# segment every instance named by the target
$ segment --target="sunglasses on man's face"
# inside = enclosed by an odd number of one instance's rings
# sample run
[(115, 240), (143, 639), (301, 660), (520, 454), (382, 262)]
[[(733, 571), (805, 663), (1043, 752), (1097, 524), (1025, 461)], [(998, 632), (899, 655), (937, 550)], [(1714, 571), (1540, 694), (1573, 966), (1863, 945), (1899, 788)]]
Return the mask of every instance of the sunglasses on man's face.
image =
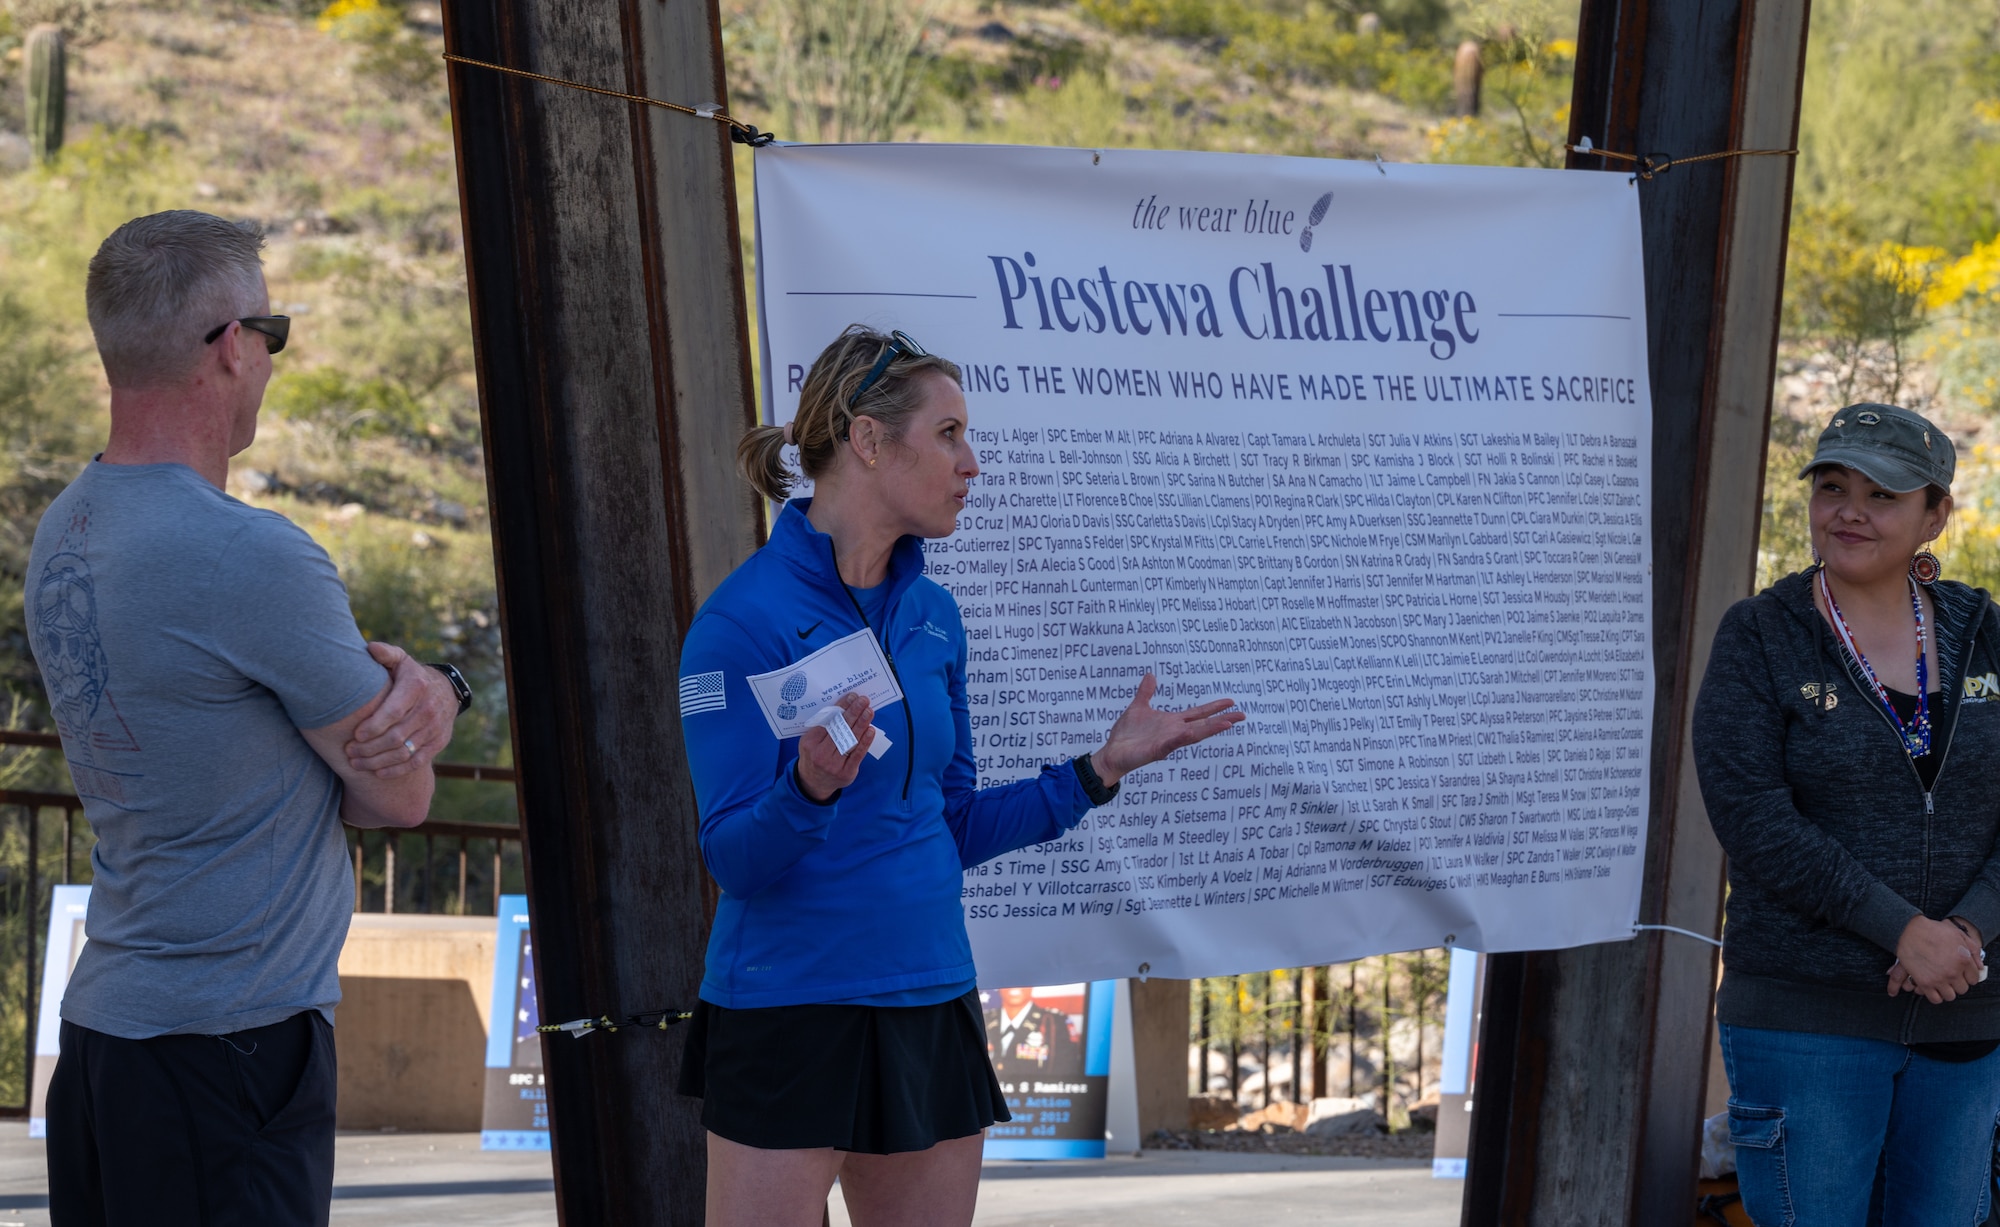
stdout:
[(285, 347), (288, 336), (290, 320), (289, 316), (270, 316), (243, 317), (225, 322), (211, 330), (204, 338), (204, 344), (211, 344), (224, 334), (230, 323), (238, 323), (245, 329), (258, 332), (265, 337), (268, 352), (275, 355)]
[(900, 356), (919, 357), (928, 357), (927, 352), (916, 342), (902, 331), (893, 331), (883, 351), (850, 399), (849, 408), (854, 408), (862, 397), (882, 376), (892, 361)]

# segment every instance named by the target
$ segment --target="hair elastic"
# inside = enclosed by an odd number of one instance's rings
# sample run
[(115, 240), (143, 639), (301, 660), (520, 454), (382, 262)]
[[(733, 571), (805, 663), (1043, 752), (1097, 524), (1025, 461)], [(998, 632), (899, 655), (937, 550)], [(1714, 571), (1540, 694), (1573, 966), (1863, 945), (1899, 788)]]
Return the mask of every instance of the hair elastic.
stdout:
[(789, 421), (782, 427), (784, 444), (788, 446), (796, 446), (796, 441), (794, 435), (794, 423)]

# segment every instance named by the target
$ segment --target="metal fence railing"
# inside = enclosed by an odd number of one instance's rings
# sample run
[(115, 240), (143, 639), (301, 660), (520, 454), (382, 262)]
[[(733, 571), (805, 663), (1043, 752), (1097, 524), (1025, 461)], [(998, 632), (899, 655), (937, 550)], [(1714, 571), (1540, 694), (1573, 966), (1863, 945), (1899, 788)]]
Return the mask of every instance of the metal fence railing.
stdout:
[[(94, 838), (79, 798), (69, 793), (0, 788), (0, 1119), (26, 1117), (53, 887), (90, 882)], [(437, 821), (411, 831), (348, 831), (348, 839), (356, 873), (356, 910), (492, 915), (500, 895), (522, 889), (520, 830), (516, 825)], [(433, 766), (441, 779), (512, 785), (516, 775), (510, 767), (441, 763)], [(60, 751), (60, 740), (53, 734), (0, 729), (0, 745)]]
[(1244, 1112), (1282, 1102), (1303, 1104), (1322, 1097), (1372, 1098), (1392, 1126), (1400, 1126), (1411, 1107), (1425, 1102), (1438, 1085), (1450, 952), (1427, 950), (1317, 967), (1294, 968), (1193, 981), (1190, 1005), (1190, 1093), (1221, 1097)]
[(0, 1118), (25, 1118), (42, 974), (41, 958), (46, 936), (52, 886), (88, 880), (90, 836), (87, 823), (80, 821), (81, 805), (74, 795), (0, 789)]

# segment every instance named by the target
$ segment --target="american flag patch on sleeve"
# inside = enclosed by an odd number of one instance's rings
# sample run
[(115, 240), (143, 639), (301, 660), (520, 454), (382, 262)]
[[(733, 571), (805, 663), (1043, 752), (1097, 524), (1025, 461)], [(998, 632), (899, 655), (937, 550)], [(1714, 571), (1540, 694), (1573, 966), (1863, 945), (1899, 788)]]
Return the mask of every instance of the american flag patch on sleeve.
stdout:
[(721, 710), (727, 707), (723, 673), (718, 671), (681, 677), (679, 684), (680, 710), (683, 717), (710, 711)]

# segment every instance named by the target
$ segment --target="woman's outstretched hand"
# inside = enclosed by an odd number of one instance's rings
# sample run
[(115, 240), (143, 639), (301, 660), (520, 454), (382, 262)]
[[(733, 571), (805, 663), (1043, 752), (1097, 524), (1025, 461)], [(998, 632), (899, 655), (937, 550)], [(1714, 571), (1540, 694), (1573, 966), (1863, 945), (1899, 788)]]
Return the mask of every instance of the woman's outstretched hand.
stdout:
[(871, 703), (861, 695), (849, 693), (838, 702), (856, 739), (856, 746), (844, 756), (836, 750), (830, 732), (820, 727), (808, 728), (800, 737), (796, 771), (800, 788), (812, 801), (824, 803), (835, 793), (853, 783), (875, 735), (871, 723), (873, 711)]
[(1898, 962), (1890, 971), (1887, 988), (1890, 997), (1907, 990), (1919, 992), (1935, 1005), (1951, 1001), (1978, 983), (1982, 967), (1976, 938), (1970, 938), (1953, 923), (1916, 916), (1906, 926), (1897, 945)]
[(1158, 680), (1150, 673), (1142, 677), (1132, 701), (1111, 728), (1104, 746), (1092, 754), (1092, 766), (1105, 785), (1116, 785), (1125, 774), (1170, 755), (1174, 750), (1208, 739), (1247, 718), (1245, 712), (1233, 709), (1234, 699), (1222, 698), (1182, 711), (1157, 710), (1150, 705)]

